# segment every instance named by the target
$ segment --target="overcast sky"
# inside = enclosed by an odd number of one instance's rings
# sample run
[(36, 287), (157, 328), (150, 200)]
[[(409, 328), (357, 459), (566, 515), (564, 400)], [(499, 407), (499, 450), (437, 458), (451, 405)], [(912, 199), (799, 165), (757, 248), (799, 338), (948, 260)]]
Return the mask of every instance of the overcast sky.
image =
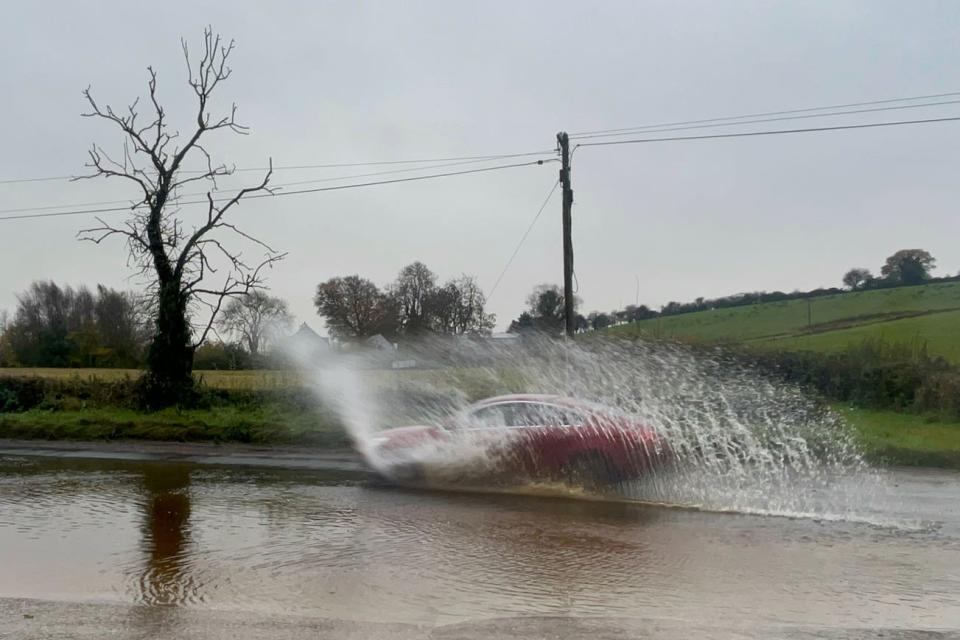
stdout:
[[(80, 116), (87, 84), (102, 102), (121, 106), (144, 91), (148, 63), (159, 72), (160, 95), (173, 119), (187, 127), (192, 110), (178, 38), (198, 45), (206, 23), (237, 41), (233, 76), (218, 94), (220, 108), (235, 100), (251, 136), (215, 135), (207, 144), (214, 156), (242, 167), (286, 165), (395, 160), (550, 150), (558, 130), (584, 131), (956, 91), (960, 91), (960, 2), (683, 2), (253, 2), (168, 2), (161, 7), (131, 2), (12, 3), (4, 7), (0, 41), (3, 117), (0, 121), (0, 179), (80, 174), (91, 141), (117, 151), (123, 141), (116, 130)], [(621, 307), (638, 300), (651, 306), (753, 290), (791, 290), (836, 285), (850, 266), (878, 267), (895, 249), (925, 247), (938, 259), (938, 276), (960, 271), (960, 122), (793, 136), (582, 148), (574, 154), (574, 239), (577, 279), (584, 312)], [(247, 231), (290, 255), (269, 276), (273, 293), (287, 299), (298, 318), (325, 332), (311, 301), (316, 284), (332, 276), (358, 273), (384, 285), (411, 260), (422, 260), (443, 279), (472, 273), (488, 291), (556, 178), (556, 163), (483, 174), (257, 201), (241, 206), (234, 220)], [(74, 239), (88, 217), (0, 222), (0, 309), (14, 309), (17, 295), (34, 279), (133, 287), (120, 240), (97, 247)], [(521, 311), (526, 294), (540, 282), (562, 282), (560, 199), (555, 196), (490, 302), (502, 328)], [(0, 185), (0, 209), (94, 202), (130, 196), (126, 184), (54, 181)], [(960, 105), (815, 120), (827, 124), (960, 115)], [(277, 184), (378, 170), (357, 169), (278, 171)], [(802, 119), (743, 128), (816, 126)], [(187, 221), (203, 212), (183, 210)]]

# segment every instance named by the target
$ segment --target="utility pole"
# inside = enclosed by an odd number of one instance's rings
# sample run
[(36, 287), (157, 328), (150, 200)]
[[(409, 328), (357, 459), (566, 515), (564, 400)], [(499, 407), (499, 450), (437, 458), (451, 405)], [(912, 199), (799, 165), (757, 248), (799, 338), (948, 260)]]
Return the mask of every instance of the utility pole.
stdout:
[(574, 298), (572, 281), (573, 267), (572, 220), (571, 214), (573, 199), (573, 192), (571, 187), (569, 139), (567, 132), (558, 132), (557, 139), (561, 154), (562, 166), (560, 172), (560, 180), (562, 187), (562, 217), (563, 239), (564, 277), (564, 307), (565, 329), (567, 335), (572, 337), (575, 333), (574, 306)]

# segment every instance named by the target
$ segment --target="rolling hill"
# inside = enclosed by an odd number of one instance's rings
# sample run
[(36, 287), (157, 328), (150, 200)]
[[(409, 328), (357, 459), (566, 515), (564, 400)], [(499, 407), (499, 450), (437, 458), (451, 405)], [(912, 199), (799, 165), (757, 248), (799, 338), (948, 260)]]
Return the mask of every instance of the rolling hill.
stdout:
[(690, 341), (747, 343), (758, 347), (791, 350), (836, 351), (869, 338), (885, 340), (892, 343), (926, 344), (929, 353), (960, 363), (960, 282), (942, 282), (920, 286), (853, 292), (819, 297), (704, 311), (651, 319), (617, 326), (607, 330), (608, 335), (625, 336), (645, 335)]

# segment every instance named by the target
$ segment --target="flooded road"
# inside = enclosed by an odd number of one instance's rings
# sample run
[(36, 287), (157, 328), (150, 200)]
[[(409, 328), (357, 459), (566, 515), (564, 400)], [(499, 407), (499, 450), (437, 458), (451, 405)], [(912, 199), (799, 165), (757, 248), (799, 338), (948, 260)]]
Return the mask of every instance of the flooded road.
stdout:
[(155, 461), (60, 459), (11, 454), (0, 459), (0, 637), (104, 637), (311, 637), (325, 630), (332, 637), (581, 637), (586, 634), (635, 637), (872, 637), (882, 629), (954, 633), (960, 626), (960, 473), (940, 471), (895, 471), (887, 478), (891, 494), (869, 508), (871, 522), (716, 513), (632, 504), (525, 496), (418, 492), (371, 485), (363, 474), (341, 470), (234, 467)]

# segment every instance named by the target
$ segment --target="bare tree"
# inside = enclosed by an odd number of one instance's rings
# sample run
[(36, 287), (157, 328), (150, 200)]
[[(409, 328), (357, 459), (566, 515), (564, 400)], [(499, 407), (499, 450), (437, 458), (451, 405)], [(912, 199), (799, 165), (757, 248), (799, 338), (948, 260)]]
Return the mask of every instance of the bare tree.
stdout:
[(451, 280), (441, 287), (434, 288), (428, 299), (427, 309), (430, 322), (435, 332), (453, 335), (464, 334), (485, 335), (490, 333), (495, 324), (495, 316), (485, 312), (485, 296), (473, 276), (464, 275), (457, 279)]
[(252, 356), (257, 357), (271, 340), (275, 338), (290, 327), (292, 320), (286, 301), (277, 297), (272, 297), (261, 291), (254, 291), (245, 297), (229, 300), (218, 321), (218, 326), (222, 331), (238, 336), (242, 344)]
[(396, 302), (400, 311), (401, 327), (403, 332), (408, 335), (414, 335), (424, 333), (430, 330), (429, 301), (436, 289), (436, 275), (423, 263), (418, 260), (402, 268), (397, 279), (390, 291), (390, 295)]
[[(226, 43), (208, 27), (204, 32), (202, 57), (194, 64), (185, 40), (182, 44), (189, 84), (198, 100), (194, 124), (182, 143), (178, 131), (170, 129), (169, 118), (157, 94), (157, 73), (148, 66), (149, 116), (141, 120), (137, 99), (120, 113), (107, 105), (101, 106), (94, 98), (89, 87), (83, 92), (91, 109), (83, 116), (102, 119), (118, 126), (125, 136), (122, 157), (115, 159), (96, 143), (89, 152), (92, 174), (83, 178), (103, 177), (127, 180), (139, 190), (126, 221), (115, 225), (98, 218), (100, 226), (81, 231), (80, 238), (99, 244), (114, 235), (126, 238), (131, 263), (150, 279), (155, 318), (155, 334), (148, 353), (147, 400), (154, 408), (182, 402), (192, 388), (193, 351), (206, 339), (224, 302), (263, 287), (265, 269), (284, 257), (260, 240), (249, 235), (226, 220), (226, 214), (250, 194), (272, 194), (268, 186), (272, 173), (272, 160), (260, 183), (220, 197), (216, 179), (234, 174), (235, 168), (215, 163), (202, 142), (208, 134), (223, 130), (245, 135), (247, 128), (237, 122), (235, 103), (226, 116), (212, 117), (209, 104), (216, 89), (232, 75), (227, 63), (235, 42)], [(206, 216), (197, 224), (188, 225), (178, 216), (182, 186), (195, 183), (206, 185)], [(239, 250), (228, 248), (224, 242), (230, 236), (251, 243), (263, 251), (263, 258), (248, 263)], [(190, 172), (184, 164), (193, 157), (201, 161), (205, 169)], [(190, 320), (204, 313), (207, 321), (192, 327)]]

